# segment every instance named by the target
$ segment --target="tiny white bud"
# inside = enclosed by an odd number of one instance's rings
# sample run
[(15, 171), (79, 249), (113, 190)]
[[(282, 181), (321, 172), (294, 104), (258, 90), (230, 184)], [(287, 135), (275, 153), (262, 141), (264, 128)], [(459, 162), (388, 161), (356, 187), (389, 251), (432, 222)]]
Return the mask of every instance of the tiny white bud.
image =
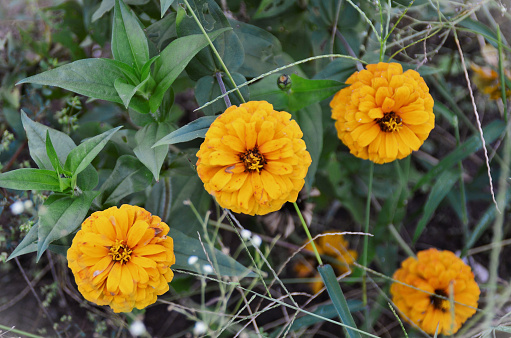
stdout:
[(27, 209), (31, 209), (33, 206), (33, 202), (31, 200), (28, 200), (24, 201), (24, 208)]
[(195, 323), (193, 330), (194, 335), (201, 335), (205, 333), (206, 333), (207, 328), (205, 323), (201, 321)]
[(134, 336), (139, 336), (143, 335), (146, 331), (146, 328), (144, 324), (141, 320), (136, 320), (130, 325), (129, 329), (130, 333)]
[(244, 230), (241, 230), (241, 237), (245, 240), (249, 240), (252, 235), (251, 231), (246, 229), (242, 229)]
[(188, 259), (188, 264), (190, 265), (194, 265), (196, 262), (197, 264), (198, 258), (197, 256), (190, 256)]
[(19, 200), (15, 202), (10, 206), (11, 212), (14, 216), (15, 215), (21, 214), (24, 210), (24, 203), (20, 200)]
[(212, 273), (213, 271), (213, 267), (212, 269), (211, 265), (207, 264), (203, 266), (203, 271), (206, 273)]
[(260, 247), (260, 246), (262, 243), (262, 238), (258, 235), (254, 235), (252, 239), (252, 244), (256, 247)]

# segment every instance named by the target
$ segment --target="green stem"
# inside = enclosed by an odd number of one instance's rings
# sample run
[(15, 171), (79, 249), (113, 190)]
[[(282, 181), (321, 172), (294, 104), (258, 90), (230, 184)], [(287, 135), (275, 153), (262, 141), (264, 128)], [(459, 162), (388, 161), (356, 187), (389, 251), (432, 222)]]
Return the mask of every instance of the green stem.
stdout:
[[(198, 25), (200, 29), (206, 38), (214, 53), (221, 65), (225, 73), (226, 73), (235, 89), (237, 86), (227, 67), (223, 61), (216, 48), (199, 20), (193, 10), (189, 4), (187, 0), (183, 0), (187, 7), (191, 13), (194, 19)], [(242, 102), (244, 103), (246, 102), (243, 97), (243, 96), (239, 90), (237, 88), (237, 92)]]
[(5, 330), (0, 336), (2, 336), (7, 333), (11, 333), (18, 334), (28, 337), (33, 338), (42, 338), (42, 336), (37, 335), (29, 333), (29, 332), (18, 330), (13, 327), (3, 326), (5, 325), (0, 325), (0, 329)]
[(319, 253), (310, 233), (308, 227), (296, 202), (293, 202), (293, 204), (302, 224), (303, 227), (312, 246), (317, 260), (319, 264), (319, 265), (323, 265), (323, 263)]
[[(370, 213), (372, 190), (374, 170), (374, 163), (370, 162), (369, 174), (369, 178), (368, 193), (366, 201), (365, 217), (365, 221), (364, 232), (368, 234), (369, 230)], [(367, 271), (363, 270), (362, 275), (362, 283), (363, 295), (362, 293), (363, 301), (363, 306), (367, 306), (367, 289), (366, 272)], [(364, 236), (364, 241), (362, 263), (363, 266), (367, 267), (368, 259), (368, 236)]]

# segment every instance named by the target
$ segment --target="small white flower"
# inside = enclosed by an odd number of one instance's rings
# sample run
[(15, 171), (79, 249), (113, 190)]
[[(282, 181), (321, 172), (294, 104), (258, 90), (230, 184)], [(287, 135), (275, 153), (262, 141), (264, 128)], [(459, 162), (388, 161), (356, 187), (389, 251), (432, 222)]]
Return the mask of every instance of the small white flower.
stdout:
[(251, 231), (246, 229), (242, 229), (244, 230), (241, 230), (241, 237), (245, 240), (249, 240), (252, 235)]
[(212, 273), (213, 271), (213, 267), (212, 269), (211, 265), (207, 264), (203, 266), (203, 271), (206, 273)]
[(205, 323), (201, 321), (195, 323), (193, 330), (194, 335), (201, 335), (205, 333), (206, 333), (207, 327)]
[(17, 215), (21, 214), (24, 210), (25, 209), (24, 204), (21, 200), (19, 200), (15, 202), (10, 206), (11, 212), (13, 215)]
[(129, 328), (130, 333), (134, 336), (139, 336), (143, 335), (146, 331), (146, 328), (144, 324), (141, 320), (136, 320), (134, 321), (133, 321)]
[(197, 264), (198, 258), (197, 256), (190, 256), (188, 259), (188, 264), (190, 265), (194, 265), (196, 262)]
[(23, 204), (25, 209), (26, 210), (31, 209), (33, 206), (33, 202), (30, 200), (26, 200), (26, 202), (25, 200)]
[(262, 238), (258, 235), (254, 235), (251, 241), (254, 246), (259, 248), (262, 243)]

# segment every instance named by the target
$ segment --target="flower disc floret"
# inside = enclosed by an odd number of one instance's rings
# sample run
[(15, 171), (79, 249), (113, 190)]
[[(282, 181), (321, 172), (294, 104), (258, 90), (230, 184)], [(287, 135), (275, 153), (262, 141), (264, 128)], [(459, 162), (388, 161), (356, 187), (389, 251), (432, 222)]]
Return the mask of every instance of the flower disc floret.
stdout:
[(420, 147), (429, 135), (430, 131), (434, 128), (433, 99), (429, 93), (429, 89), (421, 76), (415, 70), (408, 70), (404, 73), (401, 65), (397, 63), (379, 63), (367, 65), (367, 69), (356, 72), (348, 78), (346, 82), (349, 86), (342, 89), (335, 95), (330, 104), (339, 139), (348, 147), (353, 155), (381, 164), (404, 158)]
[[(393, 283), (390, 290), (392, 295), (394, 304), (404, 316), (406, 320), (414, 323), (427, 333), (433, 335), (436, 331), (438, 325), (438, 334), (451, 335), (457, 332), (463, 323), (476, 312), (480, 291), (470, 267), (453, 253), (449, 251), (439, 251), (433, 248), (418, 253), (417, 258), (411, 257), (402, 262), (401, 268), (395, 272), (393, 278), (401, 283)], [(454, 304), (454, 309), (451, 309), (451, 304)]]
[(94, 213), (82, 223), (82, 227), (73, 239), (72, 245), (67, 253), (68, 265), (74, 274), (78, 289), (86, 299), (99, 305), (108, 305), (116, 312), (130, 312), (134, 307), (142, 309), (156, 301), (158, 295), (165, 293), (169, 288), (168, 284), (173, 278), (173, 273), (170, 268), (175, 262), (175, 257), (173, 249), (173, 239), (167, 235), (170, 227), (157, 216), (153, 216), (143, 208), (123, 204), (120, 208), (114, 207)]
[(251, 101), (238, 106), (231, 106), (212, 123), (198, 152), (197, 171), (207, 191), (215, 197), (220, 206), (238, 213), (263, 215), (280, 209), (285, 202), (294, 202), (305, 183), (304, 179), (311, 163), (311, 157), (302, 138), (303, 134), (298, 125), (287, 112), (275, 111), (272, 105), (265, 101)]

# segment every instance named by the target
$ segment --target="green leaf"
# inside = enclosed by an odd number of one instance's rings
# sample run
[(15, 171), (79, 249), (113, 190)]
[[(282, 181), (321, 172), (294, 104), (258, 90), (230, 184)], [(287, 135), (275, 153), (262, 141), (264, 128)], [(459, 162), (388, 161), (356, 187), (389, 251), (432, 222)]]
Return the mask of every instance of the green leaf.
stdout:
[(497, 34), (487, 26), (479, 21), (476, 21), (470, 18), (466, 18), (458, 23), (457, 26), (466, 28), (471, 32), (475, 34), (481, 35), (486, 38), (487, 41), (495, 47), (498, 47), (497, 43), (498, 39)]
[(175, 0), (160, 0), (161, 12), (161, 18), (163, 18), (163, 17), (174, 1)]
[(165, 221), (170, 213), (172, 201), (172, 192), (171, 179), (168, 177), (162, 177), (159, 182), (155, 183), (151, 189), (149, 193), (144, 206), (146, 210), (150, 212), (151, 214), (160, 216)]
[[(213, 0), (189, 0), (190, 4), (206, 32), (215, 32), (220, 30), (223, 34), (216, 39), (213, 44), (228, 70), (235, 73), (244, 61), (244, 52), (243, 47), (238, 37), (231, 29), (230, 24), (219, 5)], [(217, 69), (223, 69), (221, 64), (210, 47), (199, 52), (197, 56), (190, 62), (186, 69), (188, 74), (192, 80), (197, 80), (204, 76), (213, 75)], [(176, 31), (180, 37), (196, 34), (203, 34), (200, 28), (192, 17), (187, 15), (186, 11), (180, 7), (178, 11), (176, 22)]]
[(277, 0), (279, 1), (271, 0), (262, 0), (256, 12), (253, 17), (255, 19), (259, 19), (271, 17), (279, 14), (285, 11), (296, 2), (293, 0)]
[(101, 134), (94, 137), (88, 139), (71, 151), (66, 161), (64, 168), (69, 171), (75, 176), (85, 169), (99, 153), (105, 146), (108, 141), (113, 135), (117, 131), (123, 126), (119, 126), (119, 127), (109, 130)]
[(58, 175), (55, 171), (41, 169), (27, 168), (23, 168), (21, 169), (13, 170), (0, 174), (0, 187), (19, 190), (40, 190), (61, 191), (61, 188)]
[(231, 19), (229, 21), (240, 41), (243, 47), (245, 53), (244, 62), (237, 71), (247, 77), (256, 77), (264, 73), (271, 71), (276, 68), (283, 65), (276, 56), (282, 54), (282, 47), (280, 42), (276, 37), (265, 30), (253, 25)]
[(30, 155), (39, 168), (49, 170), (53, 170), (52, 162), (48, 156), (46, 146), (46, 134), (49, 133), (51, 138), (55, 143), (55, 149), (58, 159), (63, 163), (64, 163), (68, 155), (76, 146), (73, 140), (68, 135), (56, 130), (50, 128), (37, 122), (32, 121), (22, 109), (21, 112), (21, 120), (27, 136)]
[(78, 174), (76, 183), (79, 188), (83, 191), (92, 191), (97, 186), (99, 182), (99, 178), (97, 170), (90, 164), (83, 171)]
[(63, 169), (57, 154), (51, 140), (51, 138), (48, 130), (47, 129), (46, 138), (46, 147), (47, 155), (52, 165), (52, 166), (57, 173), (58, 174), (63, 173)]
[(157, 147), (162, 145), (166, 145), (178, 143), (185, 142), (192, 140), (199, 137), (204, 138), (207, 131), (212, 122), (218, 117), (216, 116), (205, 116), (195, 120), (176, 130), (161, 139), (152, 146)]
[(149, 59), (149, 51), (147, 39), (143, 30), (137, 18), (125, 4), (122, 0), (116, 0), (115, 3), (111, 45), (113, 58), (137, 69), (139, 74), (143, 66)]
[[(206, 76), (199, 79), (195, 87), (195, 94), (199, 107), (216, 98), (222, 94), (219, 84), (215, 77), (211, 76)], [(227, 107), (223, 98), (202, 109), (203, 112), (207, 115), (213, 115), (219, 112), (226, 111)], [(235, 92), (228, 95), (232, 105), (239, 105), (243, 103), (237, 93)], [(235, 82), (238, 86), (247, 81), (244, 76), (235, 72), (231, 74)], [(227, 91), (234, 89), (234, 87), (231, 82), (227, 77), (224, 77), (223, 81)], [(239, 89), (243, 96), (248, 100), (249, 93), (247, 85)]]
[[(169, 234), (173, 239), (174, 243), (174, 251), (176, 258), (176, 262), (171, 269), (180, 269), (192, 271), (202, 274), (214, 274), (214, 272), (204, 271), (204, 266), (207, 265), (211, 266), (208, 257), (212, 262), (216, 262), (216, 266), (212, 266), (220, 276), (226, 276), (251, 277), (256, 277), (255, 273), (242, 265), (231, 257), (226, 255), (217, 249), (211, 249), (207, 243), (203, 243), (207, 253), (205, 253), (202, 245), (198, 238), (188, 236), (176, 229), (171, 227)], [(195, 256), (199, 259), (194, 265), (189, 265), (188, 260), (190, 256)]]
[[(414, 187), (413, 190), (417, 190), (425, 184), (430, 182), (433, 178), (438, 177), (441, 173), (446, 171), (459, 162), (482, 148), (482, 144), (479, 133), (473, 135), (449, 154), (442, 159), (439, 163), (420, 179)], [(483, 129), (483, 133), (486, 144), (489, 144), (499, 137), (505, 131), (505, 125), (503, 121), (495, 120), (488, 125)]]
[(307, 151), (311, 154), (312, 162), (309, 168), (305, 179), (307, 188), (310, 192), (310, 190), (314, 182), (315, 176), (318, 166), (319, 160), (323, 147), (323, 128), (321, 107), (318, 103), (299, 110), (295, 113), (293, 113), (293, 117), (299, 125), (303, 133), (303, 139), (306, 143)]
[(119, 78), (128, 79), (138, 81), (131, 68), (125, 64), (114, 60), (98, 58), (79, 60), (39, 74), (21, 80), (16, 84), (33, 83), (59, 87), (89, 97), (119, 103), (123, 103), (114, 86), (115, 80)]
[(45, 202), (39, 212), (38, 247), (37, 261), (48, 247), (51, 242), (66, 236), (70, 234), (78, 228), (87, 214), (94, 198), (100, 193), (93, 191), (85, 191), (78, 197), (63, 195), (51, 195)]
[(455, 171), (446, 170), (439, 175), (437, 181), (433, 186), (430, 193), (424, 206), (424, 211), (423, 215), (419, 221), (413, 237), (413, 243), (415, 243), (420, 236), (424, 229), (440, 203), (449, 192), (453, 186), (459, 178), (459, 174)]
[(144, 190), (151, 184), (152, 178), (151, 172), (135, 157), (128, 155), (124, 155), (118, 158), (116, 165), (110, 176), (107, 179), (100, 188), (101, 194), (98, 198), (101, 205), (105, 206), (110, 205), (115, 205), (124, 197), (135, 192)]
[[(308, 315), (303, 316), (294, 320), (289, 330), (292, 331), (296, 331), (301, 329), (306, 328), (323, 321), (322, 319), (314, 316)], [(313, 313), (324, 318), (332, 319), (338, 315), (337, 311), (334, 305), (330, 303), (318, 306), (312, 313)], [(347, 300), (347, 302), (350, 312), (355, 312), (363, 310), (363, 305), (361, 301), (357, 300), (350, 300)], [(283, 332), (281, 327), (280, 329), (274, 331), (269, 337), (276, 337)]]
[(175, 26), (176, 17), (176, 13), (170, 12), (162, 19), (154, 23), (146, 28), (147, 35), (149, 39), (156, 47), (159, 52), (166, 47), (173, 39), (177, 38), (176, 25)]
[[(357, 328), (349, 309), (346, 300), (338, 282), (335, 274), (332, 268), (328, 263), (324, 265), (318, 266), (318, 270), (327, 289), (329, 296), (333, 303), (342, 322), (346, 325), (352, 328)], [(352, 338), (361, 337), (359, 333), (350, 329), (345, 328), (348, 336)]]
[[(129, 83), (125, 80), (121, 78), (116, 79), (114, 82), (114, 86), (125, 107), (128, 108), (133, 97), (147, 82), (150, 79), (147, 77), (136, 86)], [(137, 108), (136, 110), (140, 112)]]
[(260, 81), (250, 86), (251, 100), (265, 100), (273, 104), (275, 109), (286, 109), (290, 111), (296, 111), (309, 105), (323, 100), (329, 97), (348, 85), (332, 80), (311, 80), (300, 77), (291, 73), (291, 88), (288, 90), (281, 90), (277, 85), (278, 73), (267, 77)]
[(7, 261), (21, 255), (32, 252), (37, 251), (37, 244), (36, 242), (38, 238), (38, 227), (39, 227), (38, 223), (35, 223), (27, 234), (14, 250), (8, 257)]
[(169, 123), (156, 123), (156, 122), (145, 126), (145, 127), (137, 131), (135, 138), (137, 145), (133, 150), (138, 159), (151, 171), (157, 182), (159, 180), (160, 171), (168, 152), (168, 145), (163, 145), (152, 148), (155, 142), (160, 139), (174, 129)]
[[(156, 112), (161, 103), (164, 95), (177, 77), (184, 69), (193, 57), (202, 49), (208, 45), (207, 39), (201, 34), (182, 37), (175, 40), (166, 47), (161, 53), (159, 59), (155, 61), (153, 72), (153, 77), (156, 83), (154, 90), (149, 100), (149, 105), (152, 113)], [(226, 28), (211, 33), (209, 36), (211, 40), (215, 39), (221, 34), (231, 28)]]

